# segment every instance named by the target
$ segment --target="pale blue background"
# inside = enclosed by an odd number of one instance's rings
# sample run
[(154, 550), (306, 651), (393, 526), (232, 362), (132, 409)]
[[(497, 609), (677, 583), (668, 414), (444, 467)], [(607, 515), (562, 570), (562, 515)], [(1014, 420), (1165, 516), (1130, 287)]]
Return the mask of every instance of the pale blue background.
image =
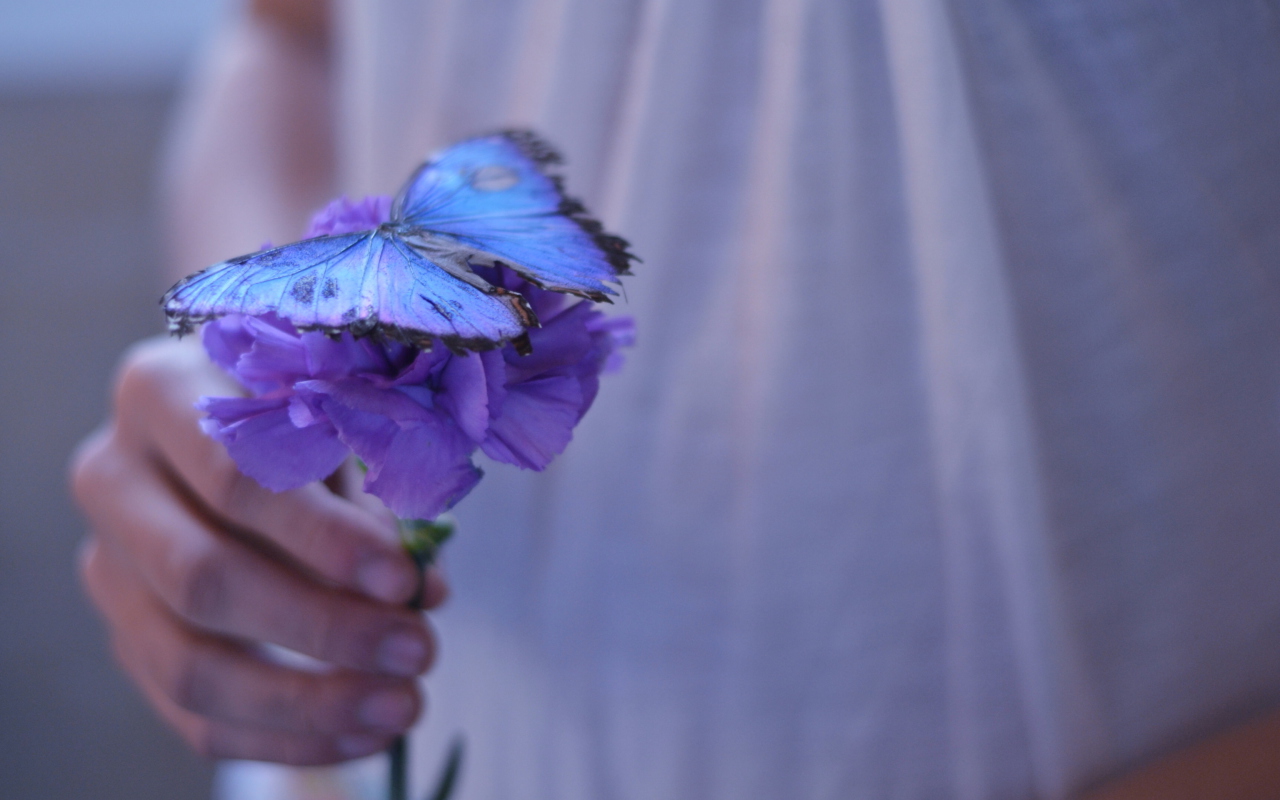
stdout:
[(221, 0), (0, 0), (0, 87), (83, 88), (91, 85), (98, 88), (167, 83), (185, 65), (193, 48), (229, 4)]

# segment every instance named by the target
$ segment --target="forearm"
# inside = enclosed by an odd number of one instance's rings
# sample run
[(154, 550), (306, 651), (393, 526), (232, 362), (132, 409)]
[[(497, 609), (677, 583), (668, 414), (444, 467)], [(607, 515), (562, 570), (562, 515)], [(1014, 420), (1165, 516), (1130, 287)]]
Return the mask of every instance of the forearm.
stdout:
[[(329, 67), (324, 32), (323, 3), (259, 1), (214, 41), (179, 110), (164, 168), (163, 195), (168, 237), (170, 277), (176, 278), (232, 256), (258, 249), (264, 242), (294, 241), (303, 229), (309, 214), (333, 193), (334, 154)], [(309, 8), (314, 12), (291, 17), (283, 12)]]
[(1271, 800), (1280, 797), (1280, 711), (1274, 711), (1268, 715), (1179, 750), (1112, 781), (1085, 795), (1081, 800)]

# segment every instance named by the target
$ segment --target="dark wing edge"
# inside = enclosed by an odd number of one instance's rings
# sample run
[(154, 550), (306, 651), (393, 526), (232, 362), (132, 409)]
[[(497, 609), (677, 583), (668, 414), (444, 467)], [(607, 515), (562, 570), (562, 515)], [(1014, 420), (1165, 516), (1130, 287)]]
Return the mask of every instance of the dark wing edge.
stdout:
[[(478, 139), (500, 136), (510, 142), (552, 182), (561, 201), (556, 213), (574, 222), (590, 237), (603, 254), (616, 276), (631, 276), (630, 261), (643, 263), (641, 259), (629, 250), (631, 244), (624, 238), (606, 231), (602, 223), (590, 215), (585, 206), (580, 200), (567, 194), (563, 176), (551, 169), (564, 164), (564, 159), (556, 148), (530, 129), (502, 129), (464, 139)], [(422, 172), (434, 163), (429, 159), (413, 172), (393, 200), (392, 220), (398, 219), (406, 196)], [(610, 302), (604, 294), (586, 293), (587, 298), (597, 302)]]
[(219, 265), (213, 265), (182, 278), (167, 290), (159, 301), (165, 315), (168, 334), (181, 338), (194, 332), (196, 327), (218, 316), (213, 314), (191, 314), (174, 305), (174, 299), (177, 293), (190, 283), (206, 274), (210, 270)]
[[(313, 239), (327, 239), (332, 237), (321, 236), (245, 254), (217, 263), (193, 273), (179, 280), (164, 293), (159, 302), (165, 314), (168, 333), (180, 338), (194, 332), (197, 327), (212, 320), (233, 312), (223, 311), (204, 313), (192, 313), (176, 301), (177, 297), (185, 288), (203, 279), (216, 271), (222, 271), (241, 264), (253, 258), (277, 252)], [(352, 243), (344, 252), (356, 243)]]
[(564, 164), (564, 159), (556, 148), (530, 129), (504, 129), (492, 134), (504, 137), (514, 145), (528, 158), (552, 181), (561, 199), (558, 213), (571, 220), (590, 236), (604, 254), (606, 260), (619, 276), (631, 275), (630, 261), (642, 262), (640, 258), (629, 250), (630, 244), (626, 239), (606, 231), (603, 224), (590, 215), (583, 203), (566, 192), (562, 175), (549, 169)]
[[(513, 344), (520, 355), (527, 355), (532, 351), (527, 330), (508, 338), (493, 340), (483, 338), (428, 334), (417, 330), (371, 320), (360, 320), (355, 324), (337, 327), (317, 326), (295, 326), (301, 331), (317, 331), (334, 338), (339, 337), (344, 332), (350, 332), (356, 339), (372, 335), (377, 339), (396, 342), (429, 352), (437, 340), (454, 354), (463, 355), (469, 352), (481, 352), (500, 348), (509, 343)], [(513, 292), (507, 294), (518, 297)], [(510, 306), (514, 305), (502, 298)]]
[[(431, 333), (383, 322), (375, 316), (358, 318), (338, 326), (299, 324), (289, 319), (298, 331), (317, 331), (335, 338), (347, 331), (357, 338), (375, 336), (428, 351), (437, 339), (454, 353), (495, 349), (511, 342), (522, 356), (531, 352), (527, 330), (540, 324), (529, 302), (520, 294), (488, 283), (477, 275), (459, 275), (456, 271), (437, 264), (453, 278), (497, 299), (509, 308), (525, 329), (510, 337), (496, 340)], [(182, 289), (213, 271), (243, 262), (264, 252), (259, 251), (220, 262), (184, 277), (167, 290), (160, 300), (166, 319), (168, 333), (180, 338), (196, 331), (197, 327), (233, 311), (193, 314), (174, 302)], [(280, 250), (298, 243), (290, 243), (271, 250)]]

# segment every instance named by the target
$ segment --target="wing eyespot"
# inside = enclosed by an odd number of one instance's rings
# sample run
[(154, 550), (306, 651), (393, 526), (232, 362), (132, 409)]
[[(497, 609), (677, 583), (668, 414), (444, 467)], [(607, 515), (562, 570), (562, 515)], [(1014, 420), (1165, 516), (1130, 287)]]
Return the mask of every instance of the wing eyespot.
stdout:
[(316, 280), (315, 275), (306, 275), (295, 282), (290, 289), (290, 294), (297, 302), (306, 304), (312, 302), (314, 298), (314, 291)]
[(471, 187), (480, 192), (497, 192), (509, 190), (520, 182), (520, 176), (515, 170), (501, 165), (489, 164), (478, 168), (472, 172), (469, 181)]

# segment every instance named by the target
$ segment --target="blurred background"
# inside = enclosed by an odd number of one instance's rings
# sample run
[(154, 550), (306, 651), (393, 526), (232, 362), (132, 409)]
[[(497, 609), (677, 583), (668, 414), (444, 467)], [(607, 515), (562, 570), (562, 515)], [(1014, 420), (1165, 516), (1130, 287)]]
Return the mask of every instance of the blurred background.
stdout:
[(67, 495), (63, 474), (71, 448), (102, 419), (110, 373), (121, 350), (132, 341), (161, 331), (161, 244), (155, 194), (157, 162), (177, 89), (198, 55), (201, 43), (227, 10), (225, 0), (0, 0), (0, 376), (0, 642), (0, 798), (7, 800), (205, 798), (209, 791), (210, 767), (162, 728), (119, 673), (73, 573), (74, 550), (84, 526)]

